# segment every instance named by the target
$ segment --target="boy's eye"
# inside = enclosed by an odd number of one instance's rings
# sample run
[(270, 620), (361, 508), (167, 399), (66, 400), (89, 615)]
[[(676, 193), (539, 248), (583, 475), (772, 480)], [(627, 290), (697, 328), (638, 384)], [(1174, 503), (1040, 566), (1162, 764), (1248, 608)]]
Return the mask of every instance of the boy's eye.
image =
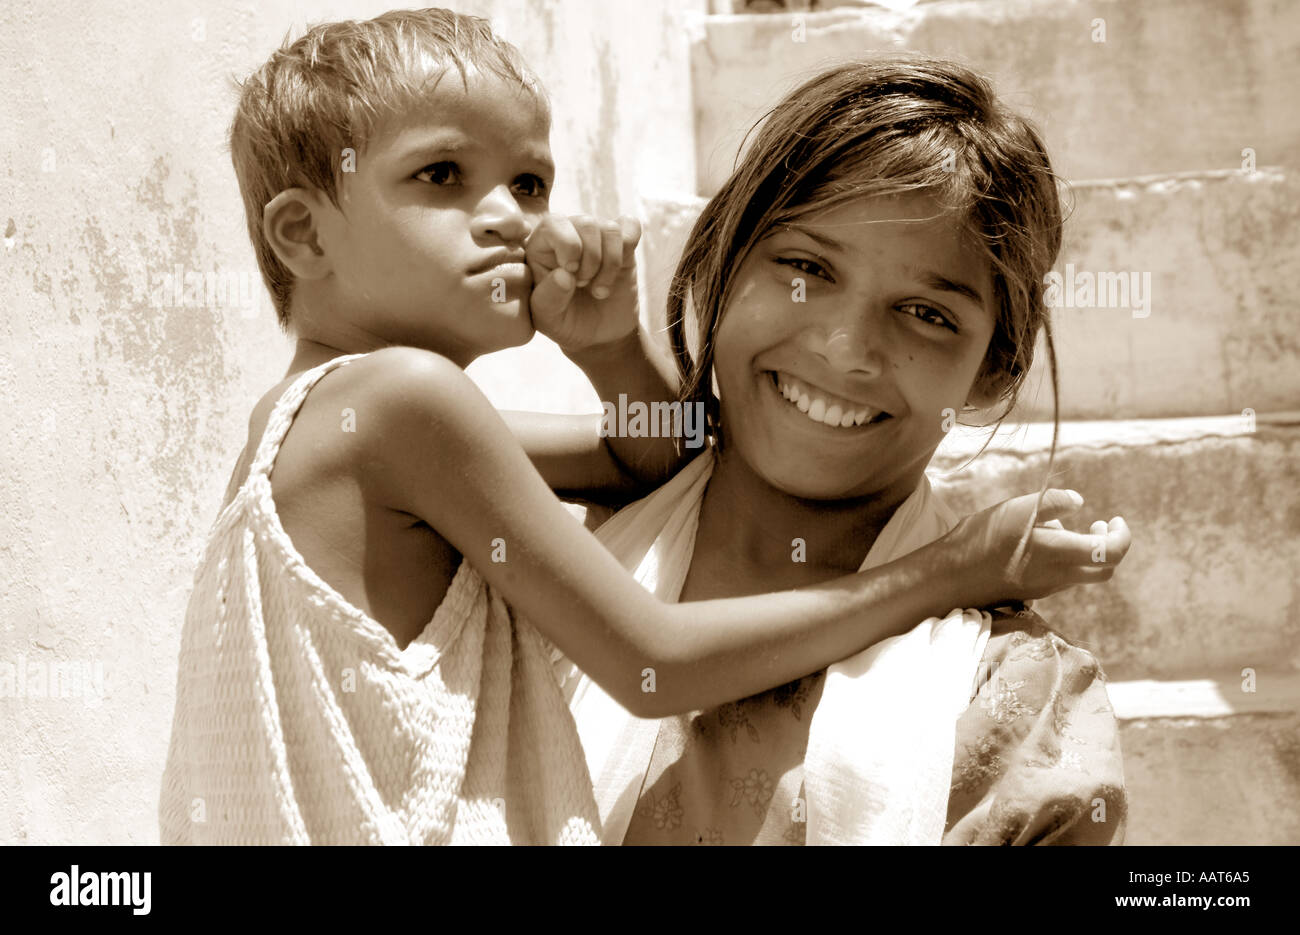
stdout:
[(800, 257), (776, 257), (775, 262), (782, 265), (786, 265), (806, 274), (833, 281), (830, 275), (820, 263), (812, 260)]
[(544, 197), (547, 193), (547, 184), (545, 180), (535, 174), (526, 174), (518, 177), (515, 183), (519, 194), (525, 197)]
[(461, 180), (460, 170), (456, 163), (447, 161), (435, 163), (425, 167), (416, 174), (414, 178), (430, 182), (435, 185), (458, 184)]
[[(920, 310), (921, 314), (913, 316), (923, 321), (943, 327), (956, 332), (957, 328), (950, 320), (935, 308), (926, 304), (918, 303), (906, 303), (898, 307), (902, 309), (909, 309)], [(934, 316), (932, 318), (926, 316)]]

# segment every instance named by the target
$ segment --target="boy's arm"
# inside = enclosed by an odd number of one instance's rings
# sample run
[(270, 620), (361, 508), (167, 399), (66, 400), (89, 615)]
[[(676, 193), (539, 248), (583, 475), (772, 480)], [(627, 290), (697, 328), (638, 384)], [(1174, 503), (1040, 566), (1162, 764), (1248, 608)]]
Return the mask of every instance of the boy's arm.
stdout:
[[(653, 419), (664, 410), (652, 408), (652, 404), (672, 404), (678, 401), (679, 382), (675, 368), (654, 345), (652, 339), (639, 327), (619, 341), (568, 352), (567, 356), (584, 371), (612, 419), (602, 440), (628, 475), (637, 481), (655, 487), (667, 481), (703, 449), (705, 439), (703, 413), (686, 413), (678, 403), (679, 418), (670, 414), (667, 427), (662, 417)], [(619, 431), (623, 398), (628, 406), (638, 402), (646, 405), (647, 436)], [(665, 435), (665, 427), (672, 429)]]
[[(437, 355), (408, 348), (388, 348), (349, 365), (359, 403), (372, 412), (347, 439), (357, 470), (386, 505), (425, 522), (459, 551), (520, 614), (633, 714), (651, 718), (714, 706), (792, 681), (958, 605), (966, 576), (948, 562), (949, 549), (942, 540), (888, 565), (808, 588), (740, 598), (669, 605), (653, 596), (556, 500), (495, 411), (461, 369)], [(656, 673), (655, 693), (641, 691), (647, 667)]]
[[(535, 284), (530, 296), (530, 313), (537, 330), (551, 339), (588, 377), (611, 418), (603, 424), (601, 418), (544, 416), (521, 413), (504, 414), (508, 425), (548, 484), (560, 494), (605, 501), (635, 498), (664, 483), (704, 447), (704, 425), (696, 413), (662, 408), (677, 403), (678, 382), (674, 366), (639, 326), (635, 252), (641, 227), (633, 217), (605, 220), (584, 216), (548, 215), (530, 236), (525, 248)], [(627, 415), (643, 414), (629, 433)], [(664, 412), (668, 413), (668, 433), (663, 432)]]
[[(629, 502), (662, 485), (704, 448), (703, 413), (686, 412), (679, 404), (671, 409), (667, 426), (681, 438), (664, 433), (664, 419), (658, 417), (651, 435), (651, 403), (676, 403), (677, 387), (676, 372), (639, 327), (626, 337), (604, 345), (568, 352), (567, 356), (584, 371), (610, 415), (571, 416), (509, 411), (501, 415), (541, 475), (559, 496), (608, 503)], [(619, 432), (619, 416), (635, 401), (645, 405), (644, 433)]]

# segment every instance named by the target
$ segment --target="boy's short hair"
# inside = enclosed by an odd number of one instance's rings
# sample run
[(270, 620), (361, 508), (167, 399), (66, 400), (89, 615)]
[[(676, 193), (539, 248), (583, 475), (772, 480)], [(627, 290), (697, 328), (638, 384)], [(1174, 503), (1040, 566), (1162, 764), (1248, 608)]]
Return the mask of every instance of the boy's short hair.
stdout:
[(381, 120), (402, 111), (429, 91), (429, 80), (453, 64), (465, 81), (470, 69), (514, 81), (544, 102), (544, 91), (516, 48), (493, 34), (488, 20), (441, 9), (393, 10), (371, 20), (319, 24), (291, 44), (287, 39), (268, 61), (241, 84), (238, 107), (230, 131), (231, 153), (259, 266), (282, 327), (287, 329), (294, 277), (275, 255), (263, 232), (263, 207), (280, 192), (293, 187), (310, 187), (326, 194), (336, 206), (345, 147), (362, 153)]

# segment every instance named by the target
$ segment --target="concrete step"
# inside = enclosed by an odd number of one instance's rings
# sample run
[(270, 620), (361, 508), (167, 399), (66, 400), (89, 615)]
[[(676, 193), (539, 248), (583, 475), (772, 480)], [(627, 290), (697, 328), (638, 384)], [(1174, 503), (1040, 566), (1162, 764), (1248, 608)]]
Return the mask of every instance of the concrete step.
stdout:
[(1129, 845), (1300, 845), (1300, 674), (1289, 670), (1260, 670), (1207, 672), (1202, 678), (1167, 682), (1156, 681), (1110, 682), (1108, 692), (1121, 726), (1121, 743), (1129, 801), (1129, 817), (1125, 842)]
[[(1180, 678), (1209, 669), (1298, 668), (1300, 658), (1300, 412), (1237, 417), (1062, 424), (1051, 486), (1077, 488), (1088, 502), (1065, 526), (1083, 532), (1096, 520), (1122, 515), (1132, 530), (1134, 544), (1110, 582), (1066, 590), (1034, 603), (1048, 623), (1094, 652), (1114, 679)], [(1046, 469), (1052, 426), (1038, 423), (1000, 431), (986, 451), (971, 463), (990, 430), (953, 429), (930, 466), (934, 486), (961, 515), (1038, 489)]]
[[(1062, 415), (1072, 419), (1125, 419), (1291, 409), (1300, 401), (1300, 309), (1290, 285), (1300, 280), (1300, 259), (1293, 233), (1300, 222), (1300, 174), (1266, 170), (1078, 183), (1073, 186), (1074, 205), (1047, 300), (1053, 304)], [(1021, 419), (1051, 419), (1051, 391), (1045, 339), (1040, 336), (1035, 361), (1015, 415)]]
[[(1291, 409), (1300, 401), (1300, 311), (1289, 285), (1300, 280), (1300, 257), (1291, 234), (1300, 224), (1300, 173), (1265, 170), (1250, 173), (1230, 172), (1075, 183), (1061, 254), (1045, 299), (1053, 304), (1062, 419), (1094, 419), (1172, 417)], [(668, 284), (690, 229), (706, 201), (690, 196), (643, 203), (646, 313), (652, 326), (662, 327)], [(1034, 364), (1013, 416), (1020, 420), (1051, 419), (1052, 400), (1045, 338), (1040, 338)]]
[(1300, 845), (1300, 714), (1293, 714), (1253, 715), (1216, 719), (1179, 718), (1121, 721), (1120, 738), (1129, 803), (1125, 845)]
[(1040, 124), (1060, 173), (1069, 178), (1107, 178), (1242, 166), (1243, 150), (1252, 149), (1259, 163), (1300, 165), (1300, 105), (1292, 90), (1300, 84), (1300, 5), (1284, 0), (1222, 0), (1190, 6), (1183, 0), (1005, 0), (925, 4), (901, 13), (872, 8), (834, 10), (821, 13), (707, 17), (697, 34), (692, 61), (699, 193), (713, 193), (730, 170), (738, 147), (748, 128), (785, 93), (832, 62), (860, 58), (874, 51), (917, 50), (959, 59), (992, 76), (1002, 98)]

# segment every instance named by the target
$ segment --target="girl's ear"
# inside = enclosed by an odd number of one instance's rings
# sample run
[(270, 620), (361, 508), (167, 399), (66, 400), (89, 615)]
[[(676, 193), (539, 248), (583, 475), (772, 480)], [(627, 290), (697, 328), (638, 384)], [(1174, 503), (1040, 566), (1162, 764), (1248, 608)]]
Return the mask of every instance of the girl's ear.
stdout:
[(319, 242), (319, 226), (327, 207), (318, 193), (304, 188), (292, 188), (281, 192), (265, 205), (263, 213), (263, 235), (279, 260), (297, 279), (312, 280), (324, 278), (331, 270), (329, 259)]
[(966, 401), (966, 405), (980, 410), (992, 407), (999, 401), (1001, 394), (1000, 388), (996, 385), (1000, 382), (996, 376), (981, 372), (972, 386)]

